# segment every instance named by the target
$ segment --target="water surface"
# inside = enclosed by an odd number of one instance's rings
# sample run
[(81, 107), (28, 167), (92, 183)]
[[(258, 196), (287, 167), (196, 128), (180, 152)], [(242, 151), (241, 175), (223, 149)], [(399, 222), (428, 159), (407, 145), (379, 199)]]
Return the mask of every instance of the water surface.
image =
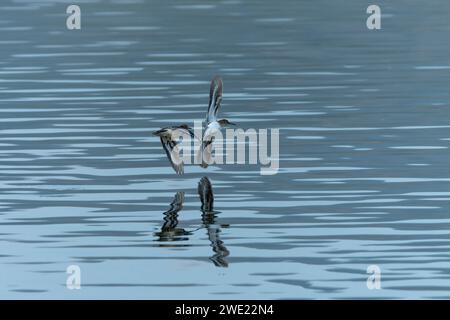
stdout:
[[(382, 30), (370, 31), (365, 26), (367, 1), (214, 1), (77, 1), (82, 10), (82, 30), (67, 31), (65, 9), (72, 1), (4, 0), (0, 7), (0, 298), (50, 299), (130, 298), (173, 299), (193, 298), (226, 299), (449, 298), (450, 285), (450, 155), (449, 26), (447, 1), (377, 1), (382, 9)], [(186, 167), (184, 177), (176, 176), (169, 165), (159, 142), (150, 132), (166, 125), (205, 119), (209, 81), (217, 73), (224, 78), (224, 94), (221, 114), (245, 129), (280, 128), (280, 173), (261, 177), (259, 166), (219, 165), (207, 168)], [(207, 175), (214, 189), (214, 217), (204, 218), (197, 189), (200, 178)], [(66, 267), (77, 264), (82, 269), (82, 290), (66, 289)], [(366, 267), (378, 264), (382, 273), (382, 290), (368, 290)], [(175, 215), (166, 213), (178, 196), (184, 206)]]

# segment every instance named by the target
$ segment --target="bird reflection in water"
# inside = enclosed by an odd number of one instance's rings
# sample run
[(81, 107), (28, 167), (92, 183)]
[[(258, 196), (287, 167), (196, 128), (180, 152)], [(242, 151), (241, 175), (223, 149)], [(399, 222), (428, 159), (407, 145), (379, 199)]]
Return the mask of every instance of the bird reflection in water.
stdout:
[(199, 230), (206, 229), (208, 238), (214, 254), (209, 259), (218, 267), (228, 267), (228, 263), (225, 257), (229, 256), (229, 252), (220, 238), (221, 228), (229, 227), (229, 225), (221, 225), (217, 223), (217, 217), (218, 211), (214, 211), (214, 197), (211, 182), (207, 177), (203, 177), (198, 184), (198, 192), (201, 202), (202, 222), (202, 226), (192, 231), (187, 231), (183, 228), (178, 228), (178, 213), (183, 209), (184, 192), (177, 192), (170, 206), (170, 209), (163, 213), (164, 217), (164, 222), (160, 231), (155, 232), (156, 241), (165, 242), (162, 246), (171, 247), (180, 246), (180, 244), (171, 244), (167, 242), (180, 241), (188, 241), (190, 235)]
[(229, 255), (229, 252), (225, 246), (222, 240), (220, 240), (221, 227), (229, 227), (226, 225), (221, 225), (217, 224), (216, 220), (218, 211), (214, 211), (213, 207), (214, 203), (214, 199), (212, 187), (210, 180), (206, 177), (203, 177), (200, 181), (198, 185), (198, 192), (202, 205), (201, 204), (202, 218), (202, 222), (207, 231), (207, 234), (214, 252), (215, 254), (209, 259), (218, 267), (228, 267), (228, 263), (225, 258)]
[[(177, 228), (178, 222), (178, 212), (182, 210), (183, 206), (184, 196), (184, 192), (177, 192), (173, 200), (170, 205), (170, 209), (163, 213), (164, 217), (164, 222), (161, 228), (161, 232), (156, 232), (155, 234), (158, 238), (157, 240), (162, 242), (179, 241), (188, 240), (187, 236), (191, 234), (191, 233), (182, 228)], [(166, 246), (171, 246), (170, 244)]]

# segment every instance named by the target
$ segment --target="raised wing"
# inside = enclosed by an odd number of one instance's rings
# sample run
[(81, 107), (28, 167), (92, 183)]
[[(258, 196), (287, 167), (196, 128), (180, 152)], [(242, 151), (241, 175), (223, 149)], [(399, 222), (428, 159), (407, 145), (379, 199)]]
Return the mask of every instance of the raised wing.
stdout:
[(196, 136), (191, 128), (182, 127), (178, 126), (180, 127), (174, 127), (174, 130), (178, 130), (181, 136), (182, 135), (190, 136), (191, 138), (195, 138), (200, 141), (200, 139)]
[(223, 84), (222, 79), (218, 76), (217, 76), (212, 79), (210, 87), (209, 103), (208, 107), (207, 116), (207, 122), (209, 123), (213, 122), (217, 120), (217, 116), (222, 98)]
[(182, 160), (180, 159), (179, 150), (179, 149), (175, 142), (166, 137), (160, 137), (161, 143), (172, 166), (176, 173), (180, 175), (184, 173), (184, 168)]

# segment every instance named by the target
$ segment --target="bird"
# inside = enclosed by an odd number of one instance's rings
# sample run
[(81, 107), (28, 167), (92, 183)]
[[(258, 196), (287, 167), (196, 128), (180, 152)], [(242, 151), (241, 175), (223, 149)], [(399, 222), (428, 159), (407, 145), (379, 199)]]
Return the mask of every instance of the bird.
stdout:
[(221, 128), (224, 128), (230, 125), (237, 125), (231, 122), (227, 119), (222, 119), (218, 120), (217, 117), (220, 107), (222, 99), (223, 87), (223, 82), (220, 76), (215, 76), (211, 81), (210, 87), (209, 100), (207, 112), (206, 117), (206, 124), (204, 133), (202, 137), (202, 141), (199, 149), (197, 155), (197, 161), (200, 162), (200, 167), (207, 168), (211, 158), (212, 144), (215, 138), (215, 135), (219, 133)]
[(184, 173), (184, 167), (183, 162), (179, 155), (180, 149), (179, 151), (178, 145), (180, 142), (180, 137), (189, 135), (192, 139), (195, 135), (192, 129), (186, 124), (176, 126), (166, 127), (156, 131), (152, 134), (160, 137), (160, 140), (163, 147), (171, 165), (175, 172), (180, 175)]
[(200, 139), (196, 136), (191, 128), (185, 124), (163, 128), (154, 132), (153, 135), (161, 137), (159, 138), (171, 165), (175, 172), (180, 175), (184, 174), (184, 165), (182, 159), (180, 159), (180, 148), (178, 147), (180, 136), (190, 136), (191, 138), (195, 138), (201, 142), (197, 154), (197, 162), (202, 167), (206, 169), (211, 161), (212, 144), (216, 136), (220, 131), (220, 129), (235, 124), (226, 119), (217, 120), (217, 116), (222, 100), (223, 82), (220, 76), (215, 76), (211, 81), (210, 87), (209, 100), (204, 129), (205, 129), (204, 133)]

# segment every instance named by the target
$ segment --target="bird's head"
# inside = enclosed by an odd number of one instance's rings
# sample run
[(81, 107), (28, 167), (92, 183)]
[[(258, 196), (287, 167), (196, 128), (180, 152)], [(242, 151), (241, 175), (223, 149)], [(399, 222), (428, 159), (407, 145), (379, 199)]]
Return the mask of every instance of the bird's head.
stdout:
[(235, 126), (236, 124), (231, 122), (227, 119), (222, 119), (218, 120), (219, 125), (222, 127), (226, 127), (231, 125)]
[(158, 130), (151, 133), (155, 136), (162, 136), (167, 131), (166, 128), (165, 128)]

